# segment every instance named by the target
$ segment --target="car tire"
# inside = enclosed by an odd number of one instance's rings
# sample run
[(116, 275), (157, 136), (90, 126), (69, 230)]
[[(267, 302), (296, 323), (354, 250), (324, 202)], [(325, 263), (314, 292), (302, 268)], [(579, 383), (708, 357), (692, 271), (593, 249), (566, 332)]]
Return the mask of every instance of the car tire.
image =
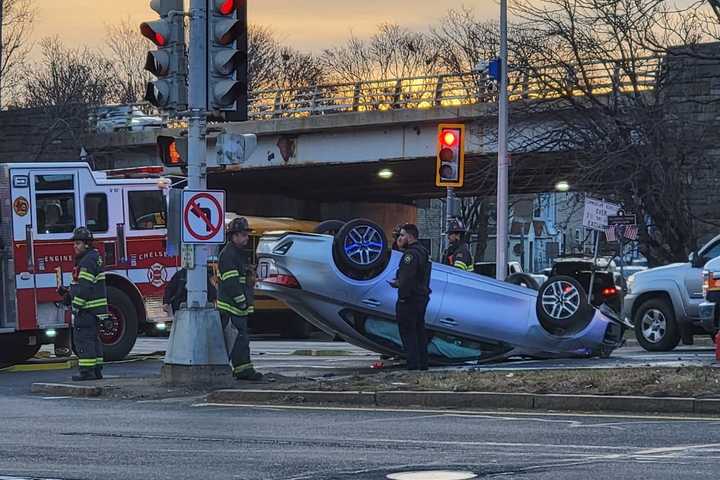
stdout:
[(326, 220), (317, 225), (314, 229), (312, 233), (321, 234), (336, 235), (345, 223), (339, 220)]
[(651, 298), (640, 305), (635, 314), (633, 320), (635, 327), (635, 334), (639, 344), (647, 351), (671, 351), (677, 346), (681, 339), (681, 335), (672, 306), (667, 300), (660, 298)]
[(513, 273), (507, 277), (505, 281), (508, 283), (519, 286), (522, 286), (536, 291), (539, 290), (540, 286), (535, 279), (531, 276), (525, 273)]
[(536, 302), (536, 314), (542, 326), (549, 332), (555, 335), (568, 335), (580, 332), (591, 322), (593, 315), (593, 309), (588, 300), (587, 294), (581, 284), (574, 278), (567, 276), (556, 276), (549, 279), (540, 286)]
[(346, 223), (335, 236), (333, 244), (333, 253), (337, 267), (346, 275), (355, 279), (369, 279), (380, 273), (386, 267), (390, 257), (387, 239), (382, 227), (369, 220), (363, 219), (357, 219)]
[(138, 332), (138, 314), (132, 301), (123, 291), (115, 287), (107, 286), (107, 296), (110, 314), (113, 315), (113, 323), (112, 328), (118, 330), (112, 330), (112, 334), (100, 335), (103, 342), (104, 359), (107, 361), (118, 361), (124, 359), (131, 351), (136, 341)]

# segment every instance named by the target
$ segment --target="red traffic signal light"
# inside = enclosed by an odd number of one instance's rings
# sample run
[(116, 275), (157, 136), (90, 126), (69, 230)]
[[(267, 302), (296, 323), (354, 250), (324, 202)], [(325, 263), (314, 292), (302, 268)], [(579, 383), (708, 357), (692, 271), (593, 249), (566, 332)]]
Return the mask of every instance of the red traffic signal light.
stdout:
[(157, 20), (159, 21), (143, 22), (140, 27), (141, 34), (150, 40), (156, 45), (164, 48), (168, 43), (170, 36), (170, 27), (167, 21), (163, 20)]
[(440, 124), (438, 128), (438, 139), (436, 163), (436, 186), (443, 187), (462, 187), (464, 182), (464, 140), (465, 126), (461, 124)]
[(235, 0), (215, 0), (215, 7), (217, 11), (223, 15), (230, 15), (236, 11), (236, 4)]

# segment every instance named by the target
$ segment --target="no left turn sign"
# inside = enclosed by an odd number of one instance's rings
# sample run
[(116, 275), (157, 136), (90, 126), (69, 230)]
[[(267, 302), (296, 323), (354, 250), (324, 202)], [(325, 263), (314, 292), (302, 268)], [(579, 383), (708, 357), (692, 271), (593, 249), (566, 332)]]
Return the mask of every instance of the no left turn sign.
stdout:
[(208, 191), (184, 190), (182, 205), (182, 242), (188, 244), (221, 244), (225, 242), (225, 235), (224, 222), (225, 214), (224, 191)]

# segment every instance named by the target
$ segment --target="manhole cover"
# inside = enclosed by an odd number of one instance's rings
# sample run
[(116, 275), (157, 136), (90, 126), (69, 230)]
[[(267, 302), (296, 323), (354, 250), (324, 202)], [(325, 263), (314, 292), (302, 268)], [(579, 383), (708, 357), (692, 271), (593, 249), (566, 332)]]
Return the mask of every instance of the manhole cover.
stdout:
[(465, 471), (416, 471), (412, 472), (400, 472), (387, 475), (386, 479), (393, 480), (467, 480), (477, 478), (477, 475), (471, 472)]

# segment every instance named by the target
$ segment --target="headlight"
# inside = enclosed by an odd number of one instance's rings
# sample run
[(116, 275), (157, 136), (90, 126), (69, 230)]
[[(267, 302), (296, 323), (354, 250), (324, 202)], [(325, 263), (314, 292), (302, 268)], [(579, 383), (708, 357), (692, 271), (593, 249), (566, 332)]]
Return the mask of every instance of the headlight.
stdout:
[(629, 292), (631, 292), (633, 287), (636, 280), (636, 274), (632, 274), (627, 278), (626, 283), (628, 291)]

